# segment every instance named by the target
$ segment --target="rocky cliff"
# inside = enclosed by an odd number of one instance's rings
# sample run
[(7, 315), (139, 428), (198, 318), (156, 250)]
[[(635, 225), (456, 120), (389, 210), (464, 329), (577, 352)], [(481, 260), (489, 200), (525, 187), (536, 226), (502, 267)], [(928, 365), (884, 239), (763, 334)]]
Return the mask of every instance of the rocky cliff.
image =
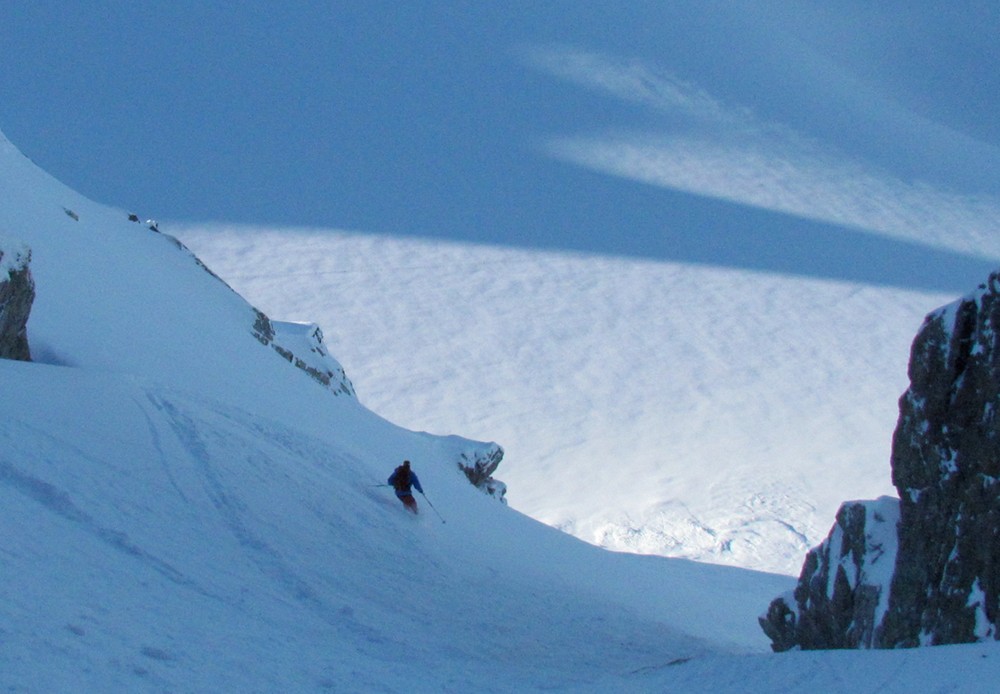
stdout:
[[(829, 539), (808, 555), (795, 592), (774, 600), (760, 622), (776, 650), (803, 648), (905, 647), (969, 642), (997, 638), (1000, 615), (1000, 402), (1000, 274), (994, 273), (975, 293), (929, 314), (913, 343), (909, 367), (910, 387), (901, 398), (891, 460), (892, 480), (899, 494), (896, 533), (884, 532), (895, 516), (889, 509), (893, 500), (848, 504), (842, 507)], [(885, 572), (885, 563), (896, 549), (891, 573)], [(880, 561), (883, 565), (873, 572), (868, 570)], [(873, 532), (873, 522), (883, 529)]]
[(32, 304), (35, 296), (34, 285), (29, 267), (31, 254), (29, 249), (21, 244), (0, 239), (0, 358), (26, 361), (30, 361), (31, 357), (27, 334), (27, 324)]

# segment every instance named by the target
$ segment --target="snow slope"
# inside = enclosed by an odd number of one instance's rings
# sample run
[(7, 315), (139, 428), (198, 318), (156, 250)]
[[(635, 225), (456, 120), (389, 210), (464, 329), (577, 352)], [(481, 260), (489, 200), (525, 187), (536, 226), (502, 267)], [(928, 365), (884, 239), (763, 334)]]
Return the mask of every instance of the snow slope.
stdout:
[[(947, 293), (647, 259), (537, 251), (309, 229), (260, 229), (214, 225), (179, 229), (179, 235), (238, 290), (275, 316), (318, 321), (353, 379), (362, 402), (409, 428), (498, 440), (507, 454), (497, 476), (509, 485), (508, 498), (514, 508), (593, 543), (618, 550), (677, 556), (798, 575), (805, 552), (825, 537), (842, 500), (894, 495), (887, 466), (898, 397), (905, 389), (909, 344), (926, 313), (952, 297)], [(803, 266), (811, 245), (803, 239)]]
[[(3, 585), (0, 678), (10, 690), (263, 690), (404, 688), (413, 666), (428, 689), (585, 683), (668, 659), (710, 652), (760, 650), (765, 646), (753, 618), (770, 594), (787, 587), (788, 579), (723, 568), (608, 554), (531, 521), (473, 489), (451, 462), (474, 442), (407, 432), (372, 414), (350, 396), (329, 393), (252, 336), (253, 309), (168, 238), (127, 220), (125, 212), (93, 204), (50, 179), (3, 141), (0, 145), (0, 186), (10, 194), (0, 210), (0, 229), (31, 247), (37, 298), (28, 329), (39, 363), (2, 362), (0, 493), (3, 497)], [(410, 458), (447, 523), (427, 514), (412, 519), (379, 484), (403, 456)], [(696, 598), (712, 584), (731, 599), (706, 612)], [(639, 594), (622, 593), (623, 582)]]
[[(54, 367), (5, 363), (0, 489), (4, 496), (3, 677), (5, 684), (34, 691), (125, 690), (144, 685), (165, 690), (304, 690), (351, 682), (359, 691), (384, 686), (404, 689), (410, 662), (428, 687), (467, 688), (477, 681), (514, 684), (587, 682), (611, 673), (719, 650), (760, 648), (751, 606), (701, 625), (688, 613), (691, 630), (671, 626), (708, 582), (735, 601), (748, 591), (760, 601), (787, 581), (746, 572), (609, 555), (531, 523), (470, 488), (453, 470), (436, 468), (431, 462), (445, 446), (439, 441), (408, 442), (425, 485), (450, 523), (406, 516), (384, 490), (368, 487), (380, 472), (377, 462), (355, 457), (335, 444), (221, 401), (130, 378)], [(627, 601), (614, 595), (623, 576), (647, 598)], [(37, 395), (58, 390), (58, 401)]]
[[(474, 490), (449, 461), (475, 442), (406, 431), (369, 412), (355, 398), (324, 389), (253, 338), (251, 307), (168, 238), (126, 220), (126, 213), (91, 203), (51, 180), (0, 139), (0, 233), (30, 245), (38, 296), (29, 326), (37, 363), (0, 362), (0, 683), (9, 691), (636, 691), (855, 690), (863, 682), (885, 683), (884, 691), (902, 691), (916, 683), (967, 691), (1000, 672), (996, 649), (985, 646), (922, 653), (769, 655), (755, 618), (769, 599), (792, 585), (788, 577), (682, 560), (610, 553), (546, 527)], [(401, 457), (410, 457), (440, 515), (408, 516), (378, 484)]]

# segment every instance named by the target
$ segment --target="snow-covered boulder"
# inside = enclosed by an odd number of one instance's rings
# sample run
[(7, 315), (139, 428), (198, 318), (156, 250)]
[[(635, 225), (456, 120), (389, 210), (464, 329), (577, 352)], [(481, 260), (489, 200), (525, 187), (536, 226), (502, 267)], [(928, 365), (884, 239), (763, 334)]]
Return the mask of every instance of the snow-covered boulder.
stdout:
[(29, 266), (31, 257), (30, 249), (22, 244), (0, 239), (0, 358), (27, 361), (31, 360), (30, 350), (27, 335), (27, 324), (32, 304), (35, 296), (34, 285)]
[(796, 591), (773, 601), (760, 622), (776, 650), (863, 647), (890, 648), (961, 643), (997, 638), (1000, 621), (1000, 338), (1000, 273), (994, 273), (976, 292), (928, 315), (913, 343), (909, 367), (910, 386), (901, 398), (891, 457), (892, 478), (900, 499), (844, 504), (828, 540), (808, 554)]

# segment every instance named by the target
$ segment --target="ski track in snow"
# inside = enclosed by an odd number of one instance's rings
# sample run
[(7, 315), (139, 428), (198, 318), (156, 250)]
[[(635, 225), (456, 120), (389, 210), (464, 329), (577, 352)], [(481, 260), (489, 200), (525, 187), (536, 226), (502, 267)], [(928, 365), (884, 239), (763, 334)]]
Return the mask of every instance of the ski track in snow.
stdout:
[[(297, 655), (314, 684), (356, 682), (359, 690), (405, 688), (403, 675), (398, 682), (380, 669), (363, 675), (351, 670), (385, 660), (419, 663), (440, 673), (432, 689), (502, 691), (523, 686), (585, 687), (615, 671), (641, 668), (672, 652), (679, 658), (716, 648), (612, 601), (599, 590), (590, 601), (579, 587), (536, 580), (526, 566), (498, 567), (469, 560), (479, 543), (495, 544), (460, 514), (453, 531), (401, 512), (397, 504), (370, 504), (371, 489), (357, 483), (371, 476), (364, 466), (321, 441), (227, 405), (146, 389), (96, 401), (102, 412), (131, 412), (129, 423), (140, 425), (110, 453), (100, 437), (75, 443), (49, 436), (7, 414), (1, 432), (8, 453), (25, 461), (25, 471), (2, 459), (0, 486), (9, 518), (31, 518), (50, 572), (34, 586), (20, 573), (4, 609), (18, 627), (17, 643), (36, 643), (36, 655), (52, 662), (93, 657), (96, 640), (106, 652), (131, 655), (111, 668), (93, 665), (101, 675), (83, 680), (98, 688), (171, 687), (179, 670), (197, 672), (201, 682), (219, 682), (234, 658), (261, 661), (235, 680), (233, 686), (258, 688)], [(53, 593), (44, 614), (66, 614), (59, 638), (23, 631), (37, 591)], [(42, 475), (90, 465), (94, 472), (69, 480), (78, 489), (53, 487)], [(104, 563), (107, 550), (128, 557), (112, 577), (89, 571)], [(71, 670), (54, 667), (52, 676), (33, 680), (42, 689), (66, 689), (59, 676)], [(0, 649), (0, 660), (19, 683), (27, 670)], [(478, 507), (510, 517), (501, 506), (469, 490)], [(33, 567), (16, 543), (8, 554), (16, 566)], [(119, 609), (145, 615), (142, 622), (119, 624)], [(134, 538), (114, 529), (114, 518), (133, 527)], [(241, 622), (246, 632), (242, 646), (229, 643)], [(276, 644), (269, 632), (294, 635), (287, 644)], [(98, 430), (115, 418), (110, 413), (91, 422)], [(141, 426), (151, 420), (165, 423), (170, 432)], [(50, 522), (32, 515), (38, 506), (49, 512)], [(510, 547), (524, 552), (529, 532)], [(153, 414), (135, 411), (144, 396)], [(51, 523), (70, 525), (58, 532), (47, 529)], [(468, 489), (455, 472), (454, 486)], [(219, 650), (200, 651), (214, 640)], [(121, 479), (99, 471), (117, 469)], [(86, 536), (106, 548), (96, 551)], [(11, 501), (10, 491), (28, 502)], [(142, 512), (126, 519), (133, 506)]]
[(186, 587), (198, 588), (194, 583), (167, 562), (150, 555), (130, 540), (126, 533), (101, 525), (76, 505), (67, 493), (53, 485), (16, 468), (8, 462), (0, 460), (0, 483), (20, 493), (40, 505), (48, 511), (74, 524), (112, 548), (129, 556), (150, 567), (171, 581)]

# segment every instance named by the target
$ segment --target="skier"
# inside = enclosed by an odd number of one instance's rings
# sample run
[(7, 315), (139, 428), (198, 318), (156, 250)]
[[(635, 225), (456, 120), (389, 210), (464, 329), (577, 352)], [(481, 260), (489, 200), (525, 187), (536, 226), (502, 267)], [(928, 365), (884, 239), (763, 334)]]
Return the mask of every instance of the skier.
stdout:
[(416, 514), (418, 510), (416, 502), (412, 494), (411, 487), (415, 487), (423, 495), (423, 490), (417, 476), (411, 469), (409, 460), (404, 460), (402, 464), (396, 468), (387, 481), (390, 485), (394, 487), (396, 495), (407, 509)]

